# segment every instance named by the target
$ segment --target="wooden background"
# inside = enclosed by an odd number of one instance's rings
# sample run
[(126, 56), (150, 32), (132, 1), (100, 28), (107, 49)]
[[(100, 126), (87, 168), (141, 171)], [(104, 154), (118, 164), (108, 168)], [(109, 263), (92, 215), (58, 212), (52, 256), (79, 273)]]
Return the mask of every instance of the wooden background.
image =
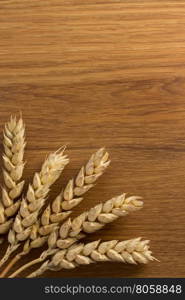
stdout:
[[(54, 151), (63, 144), (68, 144), (68, 151), (71, 161), (62, 178), (53, 188), (51, 198), (59, 192), (62, 185), (68, 181), (87, 160), (92, 152), (102, 146), (106, 147), (111, 155), (112, 162), (110, 168), (98, 182), (95, 188), (88, 193), (84, 201), (75, 211), (77, 213), (123, 192), (144, 196), (145, 204), (144, 209), (119, 220), (97, 233), (90, 236), (88, 240), (99, 239), (128, 239), (140, 236), (151, 240), (151, 246), (154, 254), (161, 262), (153, 262), (146, 266), (131, 266), (114, 263), (99, 264), (59, 273), (48, 272), (44, 276), (53, 277), (73, 277), (77, 276), (86, 277), (185, 277), (184, 259), (185, 237), (185, 64), (185, 1), (155, 0), (103, 0), (99, 1), (91, 0), (31, 0), (0, 0), (0, 121), (1, 131), (10, 114), (22, 113), (27, 126), (27, 141), (25, 178), (30, 181), (35, 170), (39, 170), (41, 162), (50, 151)], [(37, 256), (39, 252), (33, 251), (29, 259)]]

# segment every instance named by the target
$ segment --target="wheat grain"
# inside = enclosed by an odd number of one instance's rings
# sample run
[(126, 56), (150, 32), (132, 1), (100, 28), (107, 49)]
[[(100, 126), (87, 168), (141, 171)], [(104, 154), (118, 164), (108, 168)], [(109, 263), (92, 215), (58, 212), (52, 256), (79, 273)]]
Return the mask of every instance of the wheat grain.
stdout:
[(4, 137), (3, 142), (4, 148), (3, 161), (4, 167), (3, 171), (4, 181), (5, 186), (2, 189), (2, 197), (0, 201), (0, 234), (4, 234), (7, 233), (13, 222), (13, 217), (19, 209), (20, 204), (20, 200), (17, 200), (21, 194), (24, 184), (24, 180), (21, 181), (22, 176), (24, 167), (23, 156), (24, 156), (25, 140), (25, 126), (21, 117), (18, 121), (15, 117), (11, 116), (10, 121), (5, 125), (4, 132)]
[[(65, 188), (56, 198), (51, 205), (49, 204), (41, 216), (39, 221), (33, 225), (32, 230), (30, 234), (30, 238), (26, 242), (23, 250), (20, 254), (22, 256), (28, 254), (32, 248), (36, 248), (40, 247), (48, 240), (49, 250), (43, 252), (41, 255), (42, 258), (51, 255), (53, 252), (53, 247), (54, 239), (56, 242), (56, 234), (55, 229), (58, 228), (59, 223), (68, 217), (71, 212), (70, 210), (80, 203), (83, 199), (81, 196), (85, 194), (88, 190), (94, 186), (94, 182), (101, 176), (110, 163), (108, 159), (109, 156), (103, 147), (96, 152), (92, 155), (86, 165), (80, 169), (76, 178), (69, 180)], [(30, 266), (30, 262), (23, 266), (23, 270)], [(37, 264), (37, 259), (33, 261)], [(50, 232), (51, 236), (48, 239)], [(17, 274), (19, 271), (17, 269)], [(22, 270), (22, 267), (19, 269)]]
[(96, 153), (92, 155), (86, 166), (81, 168), (75, 180), (73, 179), (69, 180), (65, 188), (56, 198), (51, 205), (49, 204), (41, 216), (40, 220), (40, 224), (37, 224), (33, 230), (30, 236), (30, 244), (26, 246), (28, 252), (28, 247), (33, 248), (37, 246), (36, 240), (44, 240), (56, 227), (60, 223), (65, 219), (71, 214), (71, 209), (80, 203), (84, 199), (81, 196), (85, 194), (89, 189), (93, 187), (94, 183), (103, 173), (110, 163), (108, 160), (108, 152), (105, 152), (104, 148), (100, 148)]
[[(66, 155), (63, 154), (65, 148), (63, 148), (54, 153), (50, 154), (43, 164), (40, 173), (35, 173), (33, 180), (33, 183), (29, 185), (26, 197), (22, 200), (19, 211), (11, 228), (8, 234), (8, 240), (10, 245), (8, 253), (5, 253), (5, 255), (1, 261), (0, 266), (7, 260), (10, 254), (14, 251), (14, 247), (22, 241), (25, 241), (29, 237), (33, 227), (34, 223), (36, 223), (40, 210), (44, 204), (49, 191), (50, 186), (57, 180), (61, 173), (64, 168), (69, 161)], [(22, 254), (18, 254), (18, 255), (14, 257), (14, 261), (19, 260)], [(4, 275), (7, 271), (8, 267), (1, 275)]]
[[(117, 219), (118, 217), (127, 215), (130, 212), (142, 208), (143, 203), (140, 197), (134, 196), (128, 197), (124, 194), (99, 204), (87, 211), (72, 220), (69, 218), (63, 225), (59, 224), (70, 215), (72, 209), (82, 201), (84, 193), (88, 191), (110, 163), (108, 159), (108, 153), (102, 148), (92, 155), (87, 164), (81, 168), (76, 178), (70, 180), (65, 188), (45, 210), (39, 217), (40, 211), (44, 204), (51, 186), (58, 178), (66, 164), (68, 163), (68, 159), (63, 153), (65, 149), (60, 150), (50, 155), (45, 161), (39, 173), (35, 173), (32, 184), (29, 185), (26, 196), (19, 200), (25, 182), (21, 180), (24, 167), (23, 157), (25, 145), (25, 127), (21, 117), (17, 122), (16, 118), (11, 117), (9, 122), (5, 125), (4, 136), (4, 153), (3, 157), (4, 167), (3, 173), (4, 179), (4, 186), (2, 189), (2, 199), (0, 202), (0, 234), (5, 234), (9, 229), (8, 238), (9, 244), (5, 254), (0, 262), (0, 267), (4, 264), (12, 253), (18, 248), (22, 241), (24, 241), (23, 250), (14, 257), (0, 275), (0, 277), (4, 277), (12, 266), (24, 255), (28, 254), (31, 249), (40, 247), (47, 241), (48, 245), (48, 249), (43, 252), (40, 257), (23, 266), (13, 273), (10, 277), (14, 277), (28, 267), (39, 262), (46, 261), (40, 268), (27, 277), (39, 276), (46, 270), (52, 270), (69, 269), (99, 261), (116, 261), (133, 264), (140, 263), (146, 263), (154, 259), (148, 245), (149, 241), (143, 241), (139, 238), (120, 242), (116, 240), (105, 242), (96, 241), (86, 244), (79, 243), (79, 240), (84, 237), (87, 233), (91, 233), (101, 229), (104, 225)], [(13, 217), (17, 213), (15, 220)], [(49, 256), (49, 260), (45, 261)]]
[(101, 203), (92, 208), (88, 211), (83, 213), (77, 217), (72, 220), (69, 218), (65, 223), (61, 225), (59, 232), (59, 238), (57, 238), (56, 245), (58, 248), (63, 249), (67, 248), (77, 241), (80, 238), (84, 237), (84, 233), (92, 233), (102, 228), (106, 224), (112, 222), (118, 218), (122, 216), (126, 216), (130, 212), (135, 211), (141, 209), (143, 205), (143, 201), (141, 201), (141, 197), (135, 196), (126, 197), (126, 194), (122, 194), (109, 200), (104, 203)]
[(134, 239), (123, 241), (111, 240), (113, 241), (104, 242), (96, 241), (85, 244), (81, 243), (78, 243), (72, 246), (68, 249), (61, 250), (56, 253), (52, 256), (50, 260), (44, 262), (41, 267), (26, 277), (28, 278), (37, 277), (44, 273), (46, 270), (59, 271), (63, 269), (72, 269), (77, 267), (81, 265), (88, 265), (92, 263), (101, 262), (119, 262), (131, 264), (136, 264), (138, 263), (145, 264), (151, 261), (155, 260), (149, 248), (149, 240), (141, 240), (141, 238)]
[[(94, 153), (91, 157), (87, 164), (81, 168), (76, 178), (69, 181), (65, 188), (56, 198), (53, 202), (51, 206), (51, 213), (50, 218), (51, 222), (60, 222), (60, 213), (67, 211), (69, 211), (81, 202), (83, 199), (82, 195), (83, 195), (90, 189), (94, 186), (94, 182), (101, 176), (110, 163), (110, 160), (108, 160), (109, 155), (104, 148), (100, 148), (96, 153)], [(63, 214), (61, 217), (63, 221)]]
[(88, 211), (83, 213), (71, 221), (70, 217), (65, 223), (61, 225), (60, 230), (56, 229), (49, 235), (48, 242), (48, 249), (43, 252), (39, 258), (28, 263), (23, 266), (17, 270), (16, 274), (18, 274), (29, 267), (29, 266), (37, 263), (45, 259), (58, 249), (66, 249), (76, 242), (80, 239), (84, 238), (86, 233), (91, 233), (96, 231), (102, 228), (106, 224), (112, 222), (118, 218), (118, 217), (127, 215), (129, 212), (141, 209), (144, 203), (141, 201), (141, 197), (135, 196), (126, 197), (126, 194), (121, 194), (121, 195), (111, 199), (104, 203), (101, 203), (92, 208)]

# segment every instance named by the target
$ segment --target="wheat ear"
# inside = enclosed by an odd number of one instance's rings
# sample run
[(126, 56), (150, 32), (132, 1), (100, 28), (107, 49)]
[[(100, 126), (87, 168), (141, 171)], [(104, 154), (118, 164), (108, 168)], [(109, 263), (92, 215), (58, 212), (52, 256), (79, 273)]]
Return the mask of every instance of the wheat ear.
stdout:
[(57, 229), (52, 232), (49, 236), (48, 241), (48, 249), (43, 252), (40, 257), (24, 265), (15, 272), (18, 274), (32, 265), (33, 265), (44, 260), (49, 256), (60, 249), (66, 249), (76, 242), (80, 239), (85, 237), (85, 233), (91, 233), (96, 231), (102, 228), (106, 224), (112, 222), (118, 218), (118, 217), (127, 215), (130, 212), (141, 209), (143, 205), (140, 197), (134, 196), (127, 197), (123, 194), (111, 199), (104, 203), (101, 203), (92, 208), (88, 211), (83, 213), (77, 217), (72, 220), (68, 219), (64, 224), (62, 224), (59, 230)]
[[(50, 238), (50, 241), (55, 235), (54, 229), (55, 230), (61, 221), (65, 219), (71, 214), (70, 210), (80, 203), (83, 199), (82, 195), (84, 195), (88, 190), (94, 186), (94, 182), (101, 176), (110, 163), (110, 160), (108, 160), (109, 155), (104, 148), (100, 148), (97, 152), (92, 155), (86, 165), (81, 168), (77, 175), (75, 179), (70, 179), (63, 191), (58, 195), (51, 205), (49, 204), (43, 213), (40, 218), (40, 222), (33, 225), (32, 230), (30, 237), (26, 242), (23, 251), (26, 255), (32, 248), (37, 248), (42, 246), (44, 242), (46, 242), (50, 233), (53, 232)], [(29, 262), (22, 267), (17, 270), (17, 274), (27, 268), (31, 265), (40, 262), (40, 257), (32, 262)], [(41, 260), (45, 259), (45, 258), (53, 253), (52, 247), (49, 247), (49, 249), (43, 252), (41, 256)]]
[(96, 241), (85, 244), (81, 243), (78, 243), (72, 246), (68, 249), (61, 250), (54, 254), (51, 259), (45, 262), (39, 269), (27, 276), (27, 278), (37, 277), (44, 273), (46, 270), (59, 271), (63, 269), (72, 269), (77, 267), (81, 265), (88, 265), (92, 263), (101, 262), (119, 262), (131, 264), (139, 264), (137, 263), (145, 264), (151, 261), (155, 260), (149, 248), (149, 240), (141, 240), (141, 238), (134, 239), (123, 241), (111, 240), (113, 241), (104, 242)]
[(66, 186), (63, 192), (60, 193), (52, 203), (50, 206), (50, 203), (41, 216), (40, 220), (40, 224), (38, 223), (30, 235), (29, 245), (25, 245), (27, 253), (29, 248), (33, 248), (40, 247), (40, 243), (36, 241), (46, 240), (48, 236), (56, 227), (58, 225), (72, 213), (71, 209), (80, 203), (83, 199), (81, 196), (86, 193), (89, 189), (93, 187), (93, 183), (102, 175), (104, 170), (108, 167), (110, 161), (108, 161), (108, 153), (102, 148), (92, 155), (86, 166), (81, 168), (75, 180), (71, 179)]
[(13, 221), (13, 217), (19, 209), (20, 204), (20, 200), (17, 200), (20, 195), (21, 195), (24, 184), (23, 180), (21, 181), (22, 176), (25, 162), (23, 160), (25, 144), (25, 126), (21, 117), (17, 122), (17, 118), (11, 116), (10, 121), (5, 124), (4, 131), (3, 145), (4, 145), (3, 163), (4, 167), (3, 171), (4, 183), (4, 187), (2, 187), (2, 197), (0, 201), (0, 234), (4, 234), (7, 233), (11, 226)]
[[(106, 224), (112, 222), (121, 216), (125, 216), (129, 213), (141, 209), (143, 206), (143, 201), (141, 201), (141, 197), (135, 196), (126, 197), (126, 194), (122, 194), (109, 200), (104, 203), (101, 203), (92, 208), (88, 211), (83, 213), (77, 217), (72, 220), (69, 218), (65, 223), (61, 225), (59, 232), (59, 238), (56, 239), (56, 246), (61, 249), (67, 248), (77, 241), (79, 239), (84, 237), (84, 233), (92, 233), (102, 228)], [(54, 249), (54, 243), (52, 246), (50, 236), (48, 240), (48, 245)]]
[(69, 214), (71, 209), (78, 205), (83, 199), (82, 195), (84, 195), (87, 191), (93, 187), (95, 182), (103, 173), (110, 163), (110, 160), (108, 160), (109, 155), (104, 148), (100, 148), (96, 153), (94, 153), (91, 157), (87, 164), (81, 168), (76, 178), (69, 181), (64, 189), (56, 198), (51, 205), (47, 208), (45, 212), (42, 216), (43, 220), (41, 222), (43, 226), (48, 225), (49, 221), (52, 223), (58, 223), (64, 220)]
[[(18, 246), (21, 241), (25, 241), (29, 236), (32, 230), (34, 223), (36, 223), (40, 210), (44, 204), (49, 191), (50, 186), (57, 180), (65, 166), (67, 165), (69, 161), (66, 155), (63, 155), (65, 148), (62, 148), (62, 151), (60, 148), (57, 152), (50, 154), (43, 164), (40, 173), (35, 173), (33, 180), (33, 183), (29, 185), (26, 197), (22, 200), (19, 211), (11, 228), (8, 234), (8, 240), (10, 244), (5, 255), (0, 262), (0, 267), (8, 259), (10, 255), (14, 250), (14, 248)], [(13, 258), (14, 263), (19, 260), (23, 253), (20, 253)], [(2, 274), (0, 275), (3, 276), (6, 274), (9, 269), (9, 264)], [(12, 263), (10, 261), (10, 266)]]

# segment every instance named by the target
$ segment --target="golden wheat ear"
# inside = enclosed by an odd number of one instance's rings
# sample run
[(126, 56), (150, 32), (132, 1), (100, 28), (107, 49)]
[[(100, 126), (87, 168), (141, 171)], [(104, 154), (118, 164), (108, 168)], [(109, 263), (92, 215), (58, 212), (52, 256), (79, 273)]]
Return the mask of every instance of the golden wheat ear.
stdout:
[(48, 249), (43, 252), (40, 257), (33, 261), (28, 263), (17, 270), (16, 274), (18, 274), (29, 267), (29, 266), (40, 262), (44, 260), (49, 256), (61, 249), (66, 249), (70, 247), (79, 240), (85, 237), (86, 234), (94, 232), (100, 229), (108, 223), (112, 222), (118, 218), (126, 215), (130, 212), (138, 210), (143, 207), (143, 201), (141, 201), (141, 197), (134, 196), (126, 197), (126, 194), (122, 194), (113, 198), (104, 203), (101, 203), (92, 208), (88, 211), (83, 213), (77, 217), (71, 221), (70, 217), (65, 223), (63, 223), (59, 229), (55, 229), (48, 237)]
[(104, 203), (101, 203), (92, 208), (88, 211), (83, 213), (77, 217), (72, 220), (68, 219), (65, 223), (60, 226), (59, 235), (56, 242), (56, 246), (61, 249), (67, 248), (81, 238), (83, 238), (85, 234), (94, 232), (100, 229), (107, 224), (113, 221), (122, 216), (126, 216), (129, 213), (141, 209), (143, 206), (143, 201), (141, 201), (141, 197), (135, 196), (126, 197), (126, 194), (122, 194), (109, 200)]
[(63, 191), (58, 195), (51, 205), (51, 220), (55, 221), (59, 218), (58, 214), (63, 213), (72, 209), (77, 205), (83, 200), (83, 195), (94, 186), (94, 184), (97, 180), (104, 172), (109, 165), (111, 160), (108, 160), (109, 156), (108, 152), (106, 152), (104, 148), (100, 148), (97, 152), (92, 155), (86, 165), (81, 168), (77, 175), (75, 179), (70, 179)]
[(102, 148), (92, 155), (90, 159), (85, 166), (81, 168), (76, 178), (69, 181), (64, 189), (64, 191), (60, 193), (52, 203), (51, 205), (49, 204), (42, 214), (40, 219), (40, 223), (34, 231), (33, 234), (31, 232), (29, 245), (26, 245), (26, 252), (29, 251), (28, 248), (36, 248), (37, 244), (36, 240), (40, 241), (38, 247), (46, 241), (46, 237), (57, 228), (60, 223), (68, 217), (72, 213), (71, 209), (80, 203), (83, 199), (82, 195), (84, 195), (89, 189), (93, 187), (94, 183), (103, 173), (110, 163), (108, 160), (108, 153)]
[[(8, 234), (8, 240), (10, 244), (4, 256), (0, 262), (0, 267), (8, 259), (10, 255), (14, 250), (21, 242), (26, 240), (30, 236), (33, 226), (37, 221), (40, 210), (44, 204), (47, 196), (49, 192), (50, 187), (59, 177), (64, 168), (68, 163), (69, 161), (66, 155), (63, 154), (64, 148), (61, 150), (56, 152), (49, 155), (43, 164), (40, 173), (35, 173), (32, 184), (30, 184), (26, 195), (21, 202), (21, 204), (17, 215)], [(22, 257), (19, 253), (18, 255), (14, 257), (14, 261), (18, 260)], [(1, 275), (5, 274), (3, 272)]]
[[(40, 268), (27, 277), (36, 277), (42, 274), (47, 270), (52, 270), (71, 269), (81, 265), (87, 265), (91, 263), (107, 261), (114, 261), (133, 264), (144, 263), (155, 260), (149, 248), (149, 240), (143, 241), (139, 238), (125, 241), (120, 241), (114, 240), (106, 242), (95, 241), (87, 244), (79, 243), (79, 240), (86, 236), (86, 234), (95, 232), (114, 220), (131, 212), (141, 209), (144, 206), (141, 197), (122, 194), (109, 200), (104, 203), (100, 203), (71, 220), (69, 217), (71, 210), (83, 200), (83, 196), (88, 190), (92, 188), (97, 180), (103, 173), (110, 163), (108, 154), (103, 147), (92, 155), (87, 164), (80, 169), (76, 178), (69, 180), (65, 188), (45, 210), (41, 213), (52, 184), (58, 179), (62, 171), (69, 161), (67, 157), (64, 153), (66, 146), (49, 155), (42, 166), (40, 172), (35, 173), (32, 184), (29, 185), (26, 195), (20, 199), (24, 183), (22, 177), (24, 166), (23, 158), (25, 145), (25, 127), (21, 118), (17, 121), (15, 117), (11, 117), (9, 122), (5, 125), (3, 142), (4, 146), (3, 165), (4, 185), (2, 189), (2, 198), (0, 201), (0, 234), (8, 233), (8, 240), (9, 244), (5, 253), (0, 262), (0, 267), (5, 263), (13, 252), (22, 244), (22, 250), (10, 260), (0, 277), (4, 277), (15, 263), (24, 255), (28, 254), (31, 249), (41, 247), (44, 243), (48, 242), (48, 248), (36, 259), (27, 263), (10, 275), (11, 279), (27, 268), (37, 263), (45, 261)], [(60, 224), (65, 218), (69, 218), (62, 225)], [(3, 240), (0, 236), (0, 242)]]
[(7, 233), (11, 226), (13, 221), (13, 217), (17, 212), (20, 206), (20, 202), (21, 202), (19, 198), (22, 192), (24, 184), (24, 180), (22, 178), (25, 162), (23, 161), (25, 145), (25, 126), (21, 117), (18, 121), (16, 118), (11, 116), (10, 120), (5, 124), (4, 131), (3, 144), (4, 148), (3, 161), (3, 169), (4, 185), (2, 188), (2, 196), (0, 202), (0, 234), (4, 234)]
[(82, 243), (78, 243), (72, 246), (68, 249), (60, 250), (55, 254), (51, 258), (51, 259), (44, 262), (39, 269), (38, 269), (26, 277), (28, 278), (37, 277), (44, 273), (46, 270), (59, 271), (63, 269), (72, 269), (77, 267), (81, 265), (88, 265), (92, 263), (103, 262), (108, 262), (106, 261), (114, 262), (118, 262), (130, 264), (146, 264), (150, 261), (155, 260), (149, 248), (149, 240), (141, 240), (141, 238), (136, 238), (129, 240), (123, 241), (111, 240), (113, 241), (104, 242), (96, 241), (85, 244)]
[[(48, 238), (48, 249), (42, 253), (40, 257), (34, 263), (40, 262), (56, 250), (59, 249), (66, 249), (79, 240), (85, 237), (86, 233), (92, 233), (100, 229), (107, 224), (113, 221), (122, 216), (126, 216), (130, 212), (138, 210), (143, 207), (143, 201), (141, 201), (141, 197), (135, 196), (126, 197), (126, 194), (122, 194), (109, 200), (104, 203), (101, 203), (92, 208), (88, 211), (83, 213), (77, 217), (72, 220), (72, 222), (70, 218), (64, 223), (59, 228), (52, 231)], [(26, 269), (28, 265), (24, 265), (24, 269)], [(28, 266), (31, 265), (29, 261)]]
[[(98, 151), (91, 155), (89, 160), (86, 165), (81, 168), (77, 175), (75, 179), (71, 179), (67, 184), (63, 192), (60, 193), (52, 203), (51, 205), (49, 204), (42, 214), (39, 221), (33, 225), (29, 238), (26, 242), (22, 251), (21, 256), (28, 254), (32, 248), (38, 248), (44, 245), (47, 240), (49, 247), (47, 251), (44, 251), (38, 259), (34, 260), (34, 263), (38, 263), (38, 261), (42, 260), (53, 253), (53, 249), (52, 245), (56, 242), (56, 230), (61, 222), (68, 217), (72, 213), (71, 209), (80, 203), (83, 199), (82, 195), (84, 195), (88, 190), (92, 188), (97, 180), (104, 172), (110, 163), (108, 151), (107, 153), (104, 148), (100, 148)], [(26, 268), (33, 264), (33, 262), (28, 262), (27, 264), (20, 268), (21, 271)], [(19, 273), (19, 268), (16, 273)]]

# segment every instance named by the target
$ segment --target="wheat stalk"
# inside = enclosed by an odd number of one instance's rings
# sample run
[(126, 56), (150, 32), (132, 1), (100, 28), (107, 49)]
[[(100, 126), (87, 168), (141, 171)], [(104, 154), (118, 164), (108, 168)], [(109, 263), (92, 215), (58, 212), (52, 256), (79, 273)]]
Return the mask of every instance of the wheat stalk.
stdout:
[[(90, 189), (94, 186), (94, 182), (101, 176), (110, 163), (110, 160), (108, 160), (109, 155), (104, 148), (100, 148), (96, 153), (94, 153), (91, 157), (85, 166), (82, 167), (78, 173), (75, 179), (70, 179), (65, 188), (56, 198), (53, 202), (51, 206), (51, 214), (50, 216), (51, 222), (60, 222), (60, 214), (63, 211), (69, 211), (80, 203), (83, 199), (82, 195), (83, 195)], [(63, 214), (62, 219), (63, 221)]]
[[(123, 241), (111, 240), (113, 241), (104, 242), (96, 241), (85, 244), (81, 243), (78, 243), (72, 246), (68, 249), (61, 250), (54, 254), (51, 259), (44, 262), (39, 269), (38, 269), (26, 277), (29, 278), (37, 277), (44, 273), (46, 270), (59, 271), (63, 269), (73, 269), (81, 265), (88, 265), (92, 263), (101, 262), (108, 262), (106, 261), (115, 262), (119, 262), (131, 264), (138, 264), (136, 263), (146, 264), (150, 261), (155, 260), (149, 248), (149, 240), (141, 240), (141, 238), (134, 239)], [(16, 274), (12, 274), (10, 277), (12, 278), (16, 276)]]
[[(77, 241), (80, 238), (84, 237), (84, 233), (92, 233), (102, 228), (106, 224), (112, 222), (118, 218), (122, 216), (126, 216), (130, 212), (138, 210), (143, 207), (143, 201), (141, 201), (141, 197), (135, 196), (126, 197), (126, 194), (122, 194), (109, 200), (104, 203), (101, 203), (90, 209), (90, 210), (83, 213), (77, 217), (72, 220), (69, 218), (65, 223), (61, 225), (59, 232), (59, 238), (57, 238), (56, 242), (56, 246), (61, 249), (67, 248)], [(53, 248), (55, 245), (52, 245), (49, 237), (48, 241), (48, 245)]]
[(102, 228), (106, 224), (112, 222), (121, 216), (125, 216), (130, 212), (135, 211), (141, 209), (143, 205), (143, 201), (141, 201), (141, 197), (135, 196), (126, 197), (126, 194), (122, 194), (109, 200), (104, 203), (101, 203), (92, 208), (88, 211), (83, 213), (77, 217), (72, 220), (69, 218), (66, 222), (62, 224), (59, 230), (53, 230), (48, 239), (48, 249), (42, 252), (40, 257), (24, 265), (15, 272), (18, 274), (32, 265), (36, 264), (44, 260), (49, 256), (60, 249), (65, 249), (69, 248), (72, 244), (76, 243), (79, 239), (84, 238), (86, 233), (91, 233), (96, 231)]
[(13, 217), (19, 209), (20, 204), (20, 200), (17, 200), (20, 195), (21, 195), (24, 184), (24, 180), (21, 181), (22, 176), (24, 167), (23, 156), (24, 156), (25, 140), (25, 126), (21, 117), (17, 122), (16, 117), (11, 116), (10, 121), (5, 124), (4, 131), (4, 137), (3, 142), (4, 148), (3, 161), (4, 167), (3, 171), (4, 181), (5, 186), (2, 189), (2, 196), (0, 202), (0, 234), (4, 234), (7, 233), (11, 226), (13, 221)]
[[(115, 240), (108, 242), (103, 242), (97, 241), (86, 244), (79, 243), (79, 240), (83, 238), (87, 233), (91, 233), (100, 229), (106, 224), (112, 222), (121, 216), (125, 216), (130, 212), (142, 208), (143, 203), (140, 197), (134, 196), (126, 197), (126, 193), (99, 204), (87, 211), (72, 220), (68, 218), (72, 209), (82, 201), (84, 193), (88, 191), (102, 174), (109, 164), (108, 153), (102, 148), (92, 155), (87, 164), (81, 168), (76, 178), (70, 180), (64, 189), (51, 204), (49, 204), (40, 216), (40, 211), (45, 202), (51, 186), (58, 178), (68, 162), (68, 158), (63, 153), (65, 148), (59, 150), (48, 157), (43, 164), (40, 173), (35, 173), (32, 184), (29, 185), (26, 195), (22, 200), (19, 199), (25, 182), (21, 180), (24, 167), (23, 159), (25, 144), (25, 127), (21, 118), (17, 121), (16, 117), (11, 117), (9, 122), (5, 124), (3, 145), (4, 143), (4, 152), (3, 159), (4, 167), (3, 171), (4, 181), (4, 186), (2, 189), (2, 198), (0, 201), (0, 234), (8, 232), (8, 240), (9, 244), (5, 254), (0, 261), (0, 267), (4, 264), (12, 253), (24, 242), (22, 252), (18, 253), (8, 264), (0, 276), (4, 277), (13, 265), (24, 255), (28, 254), (31, 249), (41, 247), (47, 241), (49, 248), (41, 253), (40, 257), (24, 265), (13, 273), (10, 277), (14, 277), (27, 268), (39, 262), (45, 261), (43, 265), (37, 270), (27, 277), (39, 276), (46, 270), (59, 270), (63, 268), (69, 269), (99, 261), (116, 261), (133, 264), (140, 263), (146, 263), (154, 259), (148, 245), (149, 241), (143, 241), (139, 238), (126, 241), (119, 241)], [(59, 224), (68, 217), (64, 224)], [(46, 261), (49, 255), (50, 259)], [(2, 239), (0, 236), (0, 243)]]
[[(84, 195), (88, 190), (94, 186), (94, 182), (101, 176), (110, 163), (108, 159), (108, 152), (105, 152), (104, 148), (102, 148), (92, 155), (86, 165), (81, 168), (76, 178), (69, 180), (65, 188), (56, 198), (51, 205), (49, 204), (41, 216), (39, 221), (33, 225), (31, 233), (29, 238), (26, 242), (24, 246), (23, 251), (19, 254), (22, 256), (28, 254), (32, 248), (37, 248), (42, 246), (48, 239), (50, 233), (54, 232), (51, 236), (50, 241), (55, 233), (54, 231), (57, 227), (61, 221), (68, 217), (71, 212), (70, 210), (80, 203), (83, 199), (82, 195)], [(53, 253), (53, 249), (50, 248), (42, 254), (42, 257)], [(26, 270), (30, 263), (23, 266)]]
[[(34, 223), (36, 223), (40, 210), (44, 204), (49, 191), (50, 186), (57, 180), (61, 173), (64, 168), (69, 161), (65, 154), (63, 155), (65, 148), (61, 148), (57, 152), (50, 154), (43, 164), (40, 173), (35, 173), (33, 180), (33, 183), (29, 185), (26, 197), (22, 200), (19, 211), (11, 228), (8, 234), (8, 240), (10, 245), (8, 246), (7, 251), (3, 257), (0, 262), (1, 267), (9, 257), (12, 252), (18, 247), (20, 242), (25, 240), (29, 237), (33, 227)], [(21, 254), (17, 254), (13, 259), (14, 263), (21, 258)], [(4, 276), (9, 269), (9, 264), (1, 275)], [(12, 264), (12, 262), (9, 263)]]
[(93, 187), (94, 183), (103, 173), (110, 163), (108, 160), (108, 152), (105, 152), (103, 148), (100, 148), (96, 153), (92, 155), (86, 166), (81, 168), (75, 180), (73, 179), (69, 180), (65, 188), (56, 198), (51, 205), (49, 204), (41, 216), (40, 221), (35, 227), (32, 232), (30, 236), (29, 245), (25, 245), (27, 253), (28, 248), (33, 248), (40, 247), (40, 243), (37, 243), (37, 241), (45, 240), (45, 239), (56, 227), (60, 223), (70, 215), (72, 211), (71, 210), (83, 200), (83, 197), (79, 197), (86, 193), (89, 189)]

